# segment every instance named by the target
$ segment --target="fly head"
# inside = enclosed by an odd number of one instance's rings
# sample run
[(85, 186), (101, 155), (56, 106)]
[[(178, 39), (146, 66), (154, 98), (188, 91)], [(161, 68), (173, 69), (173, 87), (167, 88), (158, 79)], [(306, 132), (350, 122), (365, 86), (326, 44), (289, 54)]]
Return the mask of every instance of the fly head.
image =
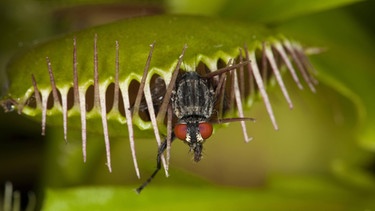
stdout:
[(204, 121), (201, 121), (200, 118), (194, 117), (189, 117), (186, 122), (182, 122), (175, 125), (174, 129), (174, 133), (176, 137), (180, 139), (190, 146), (190, 151), (194, 151), (194, 161), (198, 162), (199, 161), (201, 160), (202, 154), (203, 144), (207, 138), (208, 139), (211, 135), (213, 130), (212, 124), (208, 122)]

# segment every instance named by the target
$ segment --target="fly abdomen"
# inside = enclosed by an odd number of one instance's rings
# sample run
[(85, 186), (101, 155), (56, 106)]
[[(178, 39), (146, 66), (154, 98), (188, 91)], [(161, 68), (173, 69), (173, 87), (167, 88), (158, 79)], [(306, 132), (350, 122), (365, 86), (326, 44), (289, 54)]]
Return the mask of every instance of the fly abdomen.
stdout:
[(180, 119), (187, 116), (201, 116), (209, 119), (212, 113), (214, 102), (213, 88), (209, 86), (208, 81), (199, 76), (197, 72), (185, 72), (181, 77), (176, 83), (175, 91), (173, 92), (172, 99), (172, 107), (176, 116)]

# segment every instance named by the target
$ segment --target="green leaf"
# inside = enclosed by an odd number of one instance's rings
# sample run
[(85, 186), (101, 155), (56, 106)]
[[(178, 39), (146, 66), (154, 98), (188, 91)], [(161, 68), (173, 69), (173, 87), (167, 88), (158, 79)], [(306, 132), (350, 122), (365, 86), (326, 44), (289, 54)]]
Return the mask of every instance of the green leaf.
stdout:
[(167, 0), (168, 4), (170, 8), (171, 12), (179, 13), (200, 14), (208, 14), (230, 18), (238, 19), (242, 21), (272, 23), (277, 23), (318, 12), (336, 8), (361, 1), (362, 0), (332, 0), (328, 1), (322, 0), (309, 0), (305, 1), (293, 0), (265, 0), (261, 1), (257, 0), (238, 0), (235, 2), (228, 0), (213, 1), (183, 0)]
[(179, 186), (169, 187), (151, 187), (140, 195), (136, 194), (133, 189), (125, 187), (89, 187), (58, 189), (48, 189), (46, 195), (46, 199), (44, 203), (43, 210), (47, 211), (82, 210), (181, 210), (215, 210), (219, 209), (230, 210), (331, 210), (357, 210), (370, 209), (375, 206), (374, 202), (366, 191), (356, 190), (347, 187), (343, 187), (329, 179), (315, 178), (308, 178), (291, 177), (294, 179), (280, 179), (272, 180), (267, 188), (261, 187), (257, 189), (235, 188), (219, 188), (202, 186), (200, 187), (183, 187)]

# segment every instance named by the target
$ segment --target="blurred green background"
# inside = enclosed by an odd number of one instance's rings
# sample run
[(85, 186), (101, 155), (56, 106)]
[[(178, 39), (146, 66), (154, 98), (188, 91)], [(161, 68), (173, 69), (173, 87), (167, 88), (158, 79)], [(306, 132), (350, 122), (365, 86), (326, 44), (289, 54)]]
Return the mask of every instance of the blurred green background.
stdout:
[[(187, 209), (279, 210), (375, 210), (375, 110), (374, 81), (375, 29), (372, 14), (375, 9), (375, 3), (371, 1), (301, 1), (293, 0), (241, 1), (231, 2), (226, 0), (212, 1), (142, 1), (132, 5), (132, 11), (145, 7), (153, 13), (167, 12), (211, 15), (251, 22), (259, 22), (275, 28), (280, 32), (310, 46), (326, 48), (325, 52), (310, 57), (318, 73), (317, 78), (321, 82), (315, 95), (307, 90), (300, 91), (287, 75), (285, 79), (295, 107), (291, 112), (286, 105), (278, 88), (270, 88), (271, 99), (280, 128), (274, 132), (262, 102), (257, 102), (245, 115), (257, 118), (257, 123), (248, 123), (248, 128), (254, 140), (247, 144), (243, 143), (239, 123), (233, 123), (228, 127), (219, 129), (205, 144), (204, 159), (197, 164), (193, 162), (186, 146), (176, 141), (173, 145), (169, 178), (165, 178), (162, 172), (140, 196), (132, 191), (154, 170), (156, 151), (154, 140), (137, 139), (137, 150), (142, 180), (138, 180), (134, 173), (127, 139), (112, 139), (113, 173), (109, 173), (105, 166), (104, 147), (101, 139), (96, 140), (95, 135), (89, 135), (89, 158), (85, 165), (82, 160), (79, 133), (71, 131), (68, 145), (64, 142), (61, 128), (47, 128), (47, 137), (42, 137), (39, 123), (14, 113), (0, 113), (0, 185), (10, 180), (22, 194), (24, 207), (27, 202), (27, 191), (34, 191), (37, 195), (39, 209), (43, 202), (45, 210), (144, 210)], [(83, 1), (79, 2), (59, 1), (6, 0), (0, 3), (0, 22), (3, 29), (0, 38), (0, 84), (7, 84), (4, 72), (7, 62), (14, 53), (57, 34), (111, 21), (123, 17), (124, 10), (130, 6), (124, 6), (122, 10), (114, 10), (128, 3), (121, 1)]]

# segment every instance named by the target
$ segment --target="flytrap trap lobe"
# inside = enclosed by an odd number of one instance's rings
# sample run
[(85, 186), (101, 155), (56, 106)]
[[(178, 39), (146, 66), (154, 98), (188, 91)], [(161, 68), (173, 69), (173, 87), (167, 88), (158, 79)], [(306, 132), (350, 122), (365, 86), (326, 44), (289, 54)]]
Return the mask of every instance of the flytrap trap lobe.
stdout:
[[(115, 124), (123, 125), (128, 137), (136, 175), (140, 177), (135, 146), (135, 139), (139, 131), (152, 130), (158, 146), (157, 169), (144, 185), (140, 187), (139, 191), (150, 181), (163, 165), (167, 176), (171, 142), (177, 137), (188, 145), (195, 161), (200, 161), (204, 141), (212, 134), (212, 125), (229, 122), (238, 121), (241, 125), (245, 142), (251, 140), (246, 131), (246, 120), (253, 120), (244, 116), (244, 111), (259, 94), (261, 96), (274, 128), (278, 127), (266, 89), (269, 82), (274, 79), (280, 88), (289, 107), (294, 107), (283, 80), (283, 75), (290, 74), (298, 88), (303, 89), (303, 83), (314, 93), (317, 82), (314, 77), (315, 71), (312, 67), (301, 45), (297, 42), (281, 37), (257, 41), (258, 44), (238, 47), (235, 54), (224, 56), (200, 57), (194, 58), (194, 67), (187, 66), (185, 52), (190, 50), (195, 52), (194, 46), (181, 45), (179, 55), (174, 58), (166, 58), (172, 61), (169, 69), (155, 71), (152, 66), (152, 62), (160, 51), (156, 51), (157, 48), (164, 48), (163, 43), (157, 41), (151, 44), (145, 58), (141, 62), (143, 67), (134, 72), (125, 72), (121, 70), (128, 65), (122, 53), (129, 48), (121, 46), (127, 41), (115, 39), (111, 47), (102, 51), (100, 46), (101, 36), (94, 33), (93, 39), (85, 39), (82, 45), (76, 37), (64, 40), (63, 46), (70, 42), (70, 56), (64, 55), (62, 59), (46, 55), (37, 71), (31, 71), (26, 91), (22, 94), (11, 93), (0, 102), (6, 111), (16, 110), (20, 113), (41, 118), (42, 134), (46, 133), (46, 123), (62, 125), (66, 142), (69, 127), (79, 127), (81, 132), (83, 160), (86, 161), (87, 132), (90, 132), (90, 125), (100, 124), (105, 144), (107, 167), (112, 172), (111, 161), (110, 136), (114, 131), (110, 128)], [(62, 75), (61, 64), (68, 61), (72, 67)], [(102, 55), (113, 55), (111, 59), (104, 61)], [(110, 68), (103, 68), (104, 62), (112, 64)], [(216, 61), (214, 66), (206, 60)], [(57, 124), (55, 115), (60, 122), (62, 115), (62, 122)], [(85, 54), (79, 51), (84, 46)], [(166, 150), (166, 159), (163, 155)]]

